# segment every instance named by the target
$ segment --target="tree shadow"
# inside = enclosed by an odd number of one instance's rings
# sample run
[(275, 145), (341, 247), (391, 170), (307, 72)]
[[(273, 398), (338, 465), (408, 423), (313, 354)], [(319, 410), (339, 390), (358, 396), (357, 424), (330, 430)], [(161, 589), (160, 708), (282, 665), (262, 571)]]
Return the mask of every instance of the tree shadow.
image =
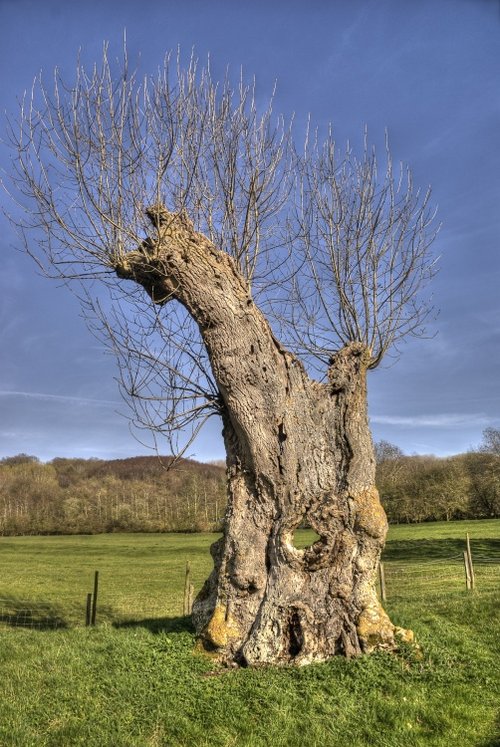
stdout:
[(40, 630), (66, 629), (69, 626), (55, 606), (48, 602), (40, 601), (21, 600), (14, 597), (0, 598), (0, 624), (6, 625), (12, 627)]
[(498, 735), (499, 736), (494, 736), (490, 739), (484, 742), (482, 742), (477, 746), (480, 747), (500, 747), (500, 731)]
[(135, 628), (142, 627), (154, 634), (167, 633), (181, 633), (183, 632), (194, 633), (195, 630), (190, 616), (177, 616), (179, 617), (150, 618), (125, 620), (113, 623), (113, 627), (118, 629), (125, 628)]
[(494, 726), (495, 730), (495, 734), (491, 737), (485, 741), (480, 743), (477, 747), (500, 747), (500, 710), (496, 718)]

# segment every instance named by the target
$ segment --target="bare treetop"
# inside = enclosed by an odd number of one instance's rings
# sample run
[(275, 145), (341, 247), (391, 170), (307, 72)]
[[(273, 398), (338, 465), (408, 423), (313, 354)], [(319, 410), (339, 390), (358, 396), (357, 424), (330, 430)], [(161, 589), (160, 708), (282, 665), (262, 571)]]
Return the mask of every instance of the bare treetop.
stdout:
[(273, 117), (272, 100), (260, 115), (255, 101), (255, 86), (241, 83), (235, 91), (227, 80), (221, 85), (212, 81), (209, 69), (200, 70), (194, 57), (185, 70), (167, 55), (158, 74), (140, 79), (129, 70), (127, 56), (119, 71), (110, 63), (105, 48), (102, 65), (88, 72), (79, 64), (73, 84), (64, 83), (56, 70), (53, 84), (49, 88), (39, 75), (23, 101), (18, 121), (11, 124), (11, 140), (17, 151), (13, 179), (19, 190), (17, 196), (26, 212), (20, 226), (42, 228), (50, 269), (55, 265), (63, 276), (78, 273), (75, 262), (81, 263), (81, 275), (114, 266), (115, 257), (135, 248), (146, 232), (145, 207), (160, 202), (175, 210), (185, 208), (200, 230), (235, 258), (245, 276), (252, 277), (261, 246), (272, 244), (276, 231), (270, 219), (281, 210), (288, 196), (291, 153), (290, 131), (282, 119)]
[(297, 344), (324, 362), (339, 345), (355, 341), (364, 343), (371, 354), (370, 368), (377, 366), (387, 351), (396, 349), (405, 336), (424, 336), (426, 323), (432, 312), (432, 305), (421, 293), (435, 272), (436, 266), (429, 249), (437, 231), (430, 228), (436, 214), (430, 206), (430, 188), (423, 194), (414, 188), (410, 170), (400, 165), (395, 174), (386, 136), (385, 162), (381, 175), (374, 148), (369, 147), (366, 132), (362, 157), (357, 157), (348, 144), (344, 152), (340, 152), (330, 132), (324, 142), (315, 141), (306, 150), (300, 173), (301, 191), (297, 253), (303, 264), (292, 285), (290, 315)]
[[(116, 287), (116, 270), (127, 254), (156, 236), (148, 237), (152, 225), (158, 233), (165, 208), (180, 214), (216, 247), (230, 255), (278, 335), (323, 376), (333, 353), (350, 342), (362, 343), (368, 352), (372, 369), (407, 336), (422, 336), (433, 307), (421, 293), (436, 269), (430, 246), (435, 235), (429, 191), (415, 190), (409, 169), (401, 167), (395, 173), (387, 143), (382, 174), (366, 137), (364, 149), (358, 158), (349, 146), (340, 151), (330, 130), (325, 139), (307, 134), (304, 148), (297, 148), (290, 123), (273, 113), (273, 96), (264, 108), (257, 103), (255, 83), (232, 85), (228, 76), (220, 85), (192, 58), (186, 68), (169, 54), (156, 75), (140, 78), (130, 68), (126, 53), (120, 67), (110, 62), (105, 48), (102, 63), (88, 71), (79, 63), (74, 81), (65, 84), (57, 70), (50, 87), (39, 76), (23, 101), (18, 119), (10, 124), (10, 138), (15, 154), (9, 189), (17, 204), (12, 216), (24, 238), (26, 248), (48, 275), (84, 282), (77, 286), (94, 329), (104, 331), (120, 361), (122, 388), (143, 411), (138, 421), (170, 432), (172, 412), (182, 409), (182, 422), (214, 408), (214, 383), (198, 332), (182, 311), (161, 314), (131, 286)], [(96, 288), (85, 283), (89, 278), (111, 283), (111, 299), (96, 301)], [(158, 355), (168, 348), (170, 364), (159, 374)], [(141, 314), (123, 313), (121, 302), (126, 298)], [(161, 380), (161, 406), (158, 413), (158, 376)], [(167, 383), (170, 405), (165, 405)]]

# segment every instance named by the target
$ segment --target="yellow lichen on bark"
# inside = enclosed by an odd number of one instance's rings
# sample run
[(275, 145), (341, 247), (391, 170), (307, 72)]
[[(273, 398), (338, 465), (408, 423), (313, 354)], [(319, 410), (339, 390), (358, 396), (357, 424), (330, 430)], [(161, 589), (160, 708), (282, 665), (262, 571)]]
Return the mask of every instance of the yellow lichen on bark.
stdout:
[(394, 631), (396, 638), (403, 642), (408, 644), (417, 646), (414, 633), (412, 630), (401, 628), (403, 627), (395, 627), (395, 631)]
[(414, 631), (394, 626), (386, 613), (378, 602), (369, 605), (364, 609), (359, 618), (357, 628), (358, 635), (364, 652), (370, 653), (378, 649), (382, 649), (391, 650), (398, 649), (398, 643), (405, 643), (415, 648), (419, 652), (419, 647), (415, 640)]
[(368, 653), (376, 649), (383, 648), (394, 648), (394, 634), (395, 628), (385, 611), (378, 602), (369, 605), (364, 609), (359, 618), (357, 628), (358, 635), (364, 651)]
[(215, 648), (225, 648), (230, 642), (238, 639), (240, 635), (239, 626), (232, 616), (227, 611), (227, 607), (221, 604), (217, 604), (210, 620), (201, 635), (202, 639)]
[(373, 487), (355, 496), (356, 517), (356, 526), (372, 537), (377, 538), (384, 538), (387, 531), (387, 520), (385, 512), (380, 501), (377, 488)]

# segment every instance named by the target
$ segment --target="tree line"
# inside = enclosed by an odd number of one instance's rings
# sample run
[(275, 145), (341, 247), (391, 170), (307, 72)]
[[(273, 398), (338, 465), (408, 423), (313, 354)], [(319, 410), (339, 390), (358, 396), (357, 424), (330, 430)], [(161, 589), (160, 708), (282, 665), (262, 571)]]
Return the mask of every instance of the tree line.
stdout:
[(377, 486), (390, 523), (406, 523), (460, 519), (492, 518), (500, 516), (500, 430), (488, 427), (483, 434), (483, 439), (478, 449), (446, 458), (437, 458), (433, 456), (406, 456), (399, 447), (385, 441), (378, 442), (375, 446), (377, 465)]
[(113, 461), (57, 458), (45, 464), (32, 456), (22, 454), (0, 460), (0, 535), (36, 534), (64, 534), (124, 532), (217, 531), (221, 529), (226, 500), (225, 471), (219, 466), (199, 463), (192, 460), (182, 459), (170, 470), (171, 458), (139, 457)]
[[(171, 458), (143, 457), (115, 460), (57, 458), (45, 464), (33, 456), (22, 454), (0, 460), (0, 535), (126, 532), (221, 531), (226, 504), (226, 480), (224, 468), (218, 464), (204, 464), (182, 458), (171, 468)], [(408, 523), (441, 520), (500, 517), (500, 430), (490, 428), (485, 430), (480, 448), (464, 454), (444, 458), (405, 455), (398, 446), (382, 440), (375, 444), (377, 463), (377, 485), (390, 523)]]

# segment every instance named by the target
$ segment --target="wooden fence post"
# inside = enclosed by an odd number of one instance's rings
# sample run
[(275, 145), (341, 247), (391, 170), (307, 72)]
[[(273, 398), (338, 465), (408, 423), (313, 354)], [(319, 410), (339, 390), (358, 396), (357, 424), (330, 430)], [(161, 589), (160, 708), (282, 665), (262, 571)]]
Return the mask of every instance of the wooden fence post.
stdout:
[(87, 595), (86, 604), (86, 626), (90, 626), (91, 622), (91, 617), (92, 597), (92, 593), (88, 593)]
[(473, 566), (471, 550), (470, 543), (469, 533), (466, 533), (467, 554), (467, 558), (469, 567), (470, 583), (470, 589), (474, 591), (475, 585), (475, 576)]
[(378, 571), (379, 569), (379, 578), (381, 598), (382, 601), (385, 602), (387, 598), (386, 594), (385, 573), (384, 568), (384, 564), (380, 561)]
[(190, 588), (190, 577), (191, 571), (190, 562), (188, 561), (186, 562), (185, 581), (184, 588), (183, 611), (184, 616), (190, 614), (189, 606)]
[(469, 590), (471, 589), (471, 583), (470, 570), (467, 551), (463, 551), (464, 563), (465, 571), (466, 585), (466, 589)]
[(94, 589), (92, 603), (91, 625), (94, 626), (96, 625), (97, 603), (98, 592), (99, 578), (99, 571), (95, 571), (94, 580)]

